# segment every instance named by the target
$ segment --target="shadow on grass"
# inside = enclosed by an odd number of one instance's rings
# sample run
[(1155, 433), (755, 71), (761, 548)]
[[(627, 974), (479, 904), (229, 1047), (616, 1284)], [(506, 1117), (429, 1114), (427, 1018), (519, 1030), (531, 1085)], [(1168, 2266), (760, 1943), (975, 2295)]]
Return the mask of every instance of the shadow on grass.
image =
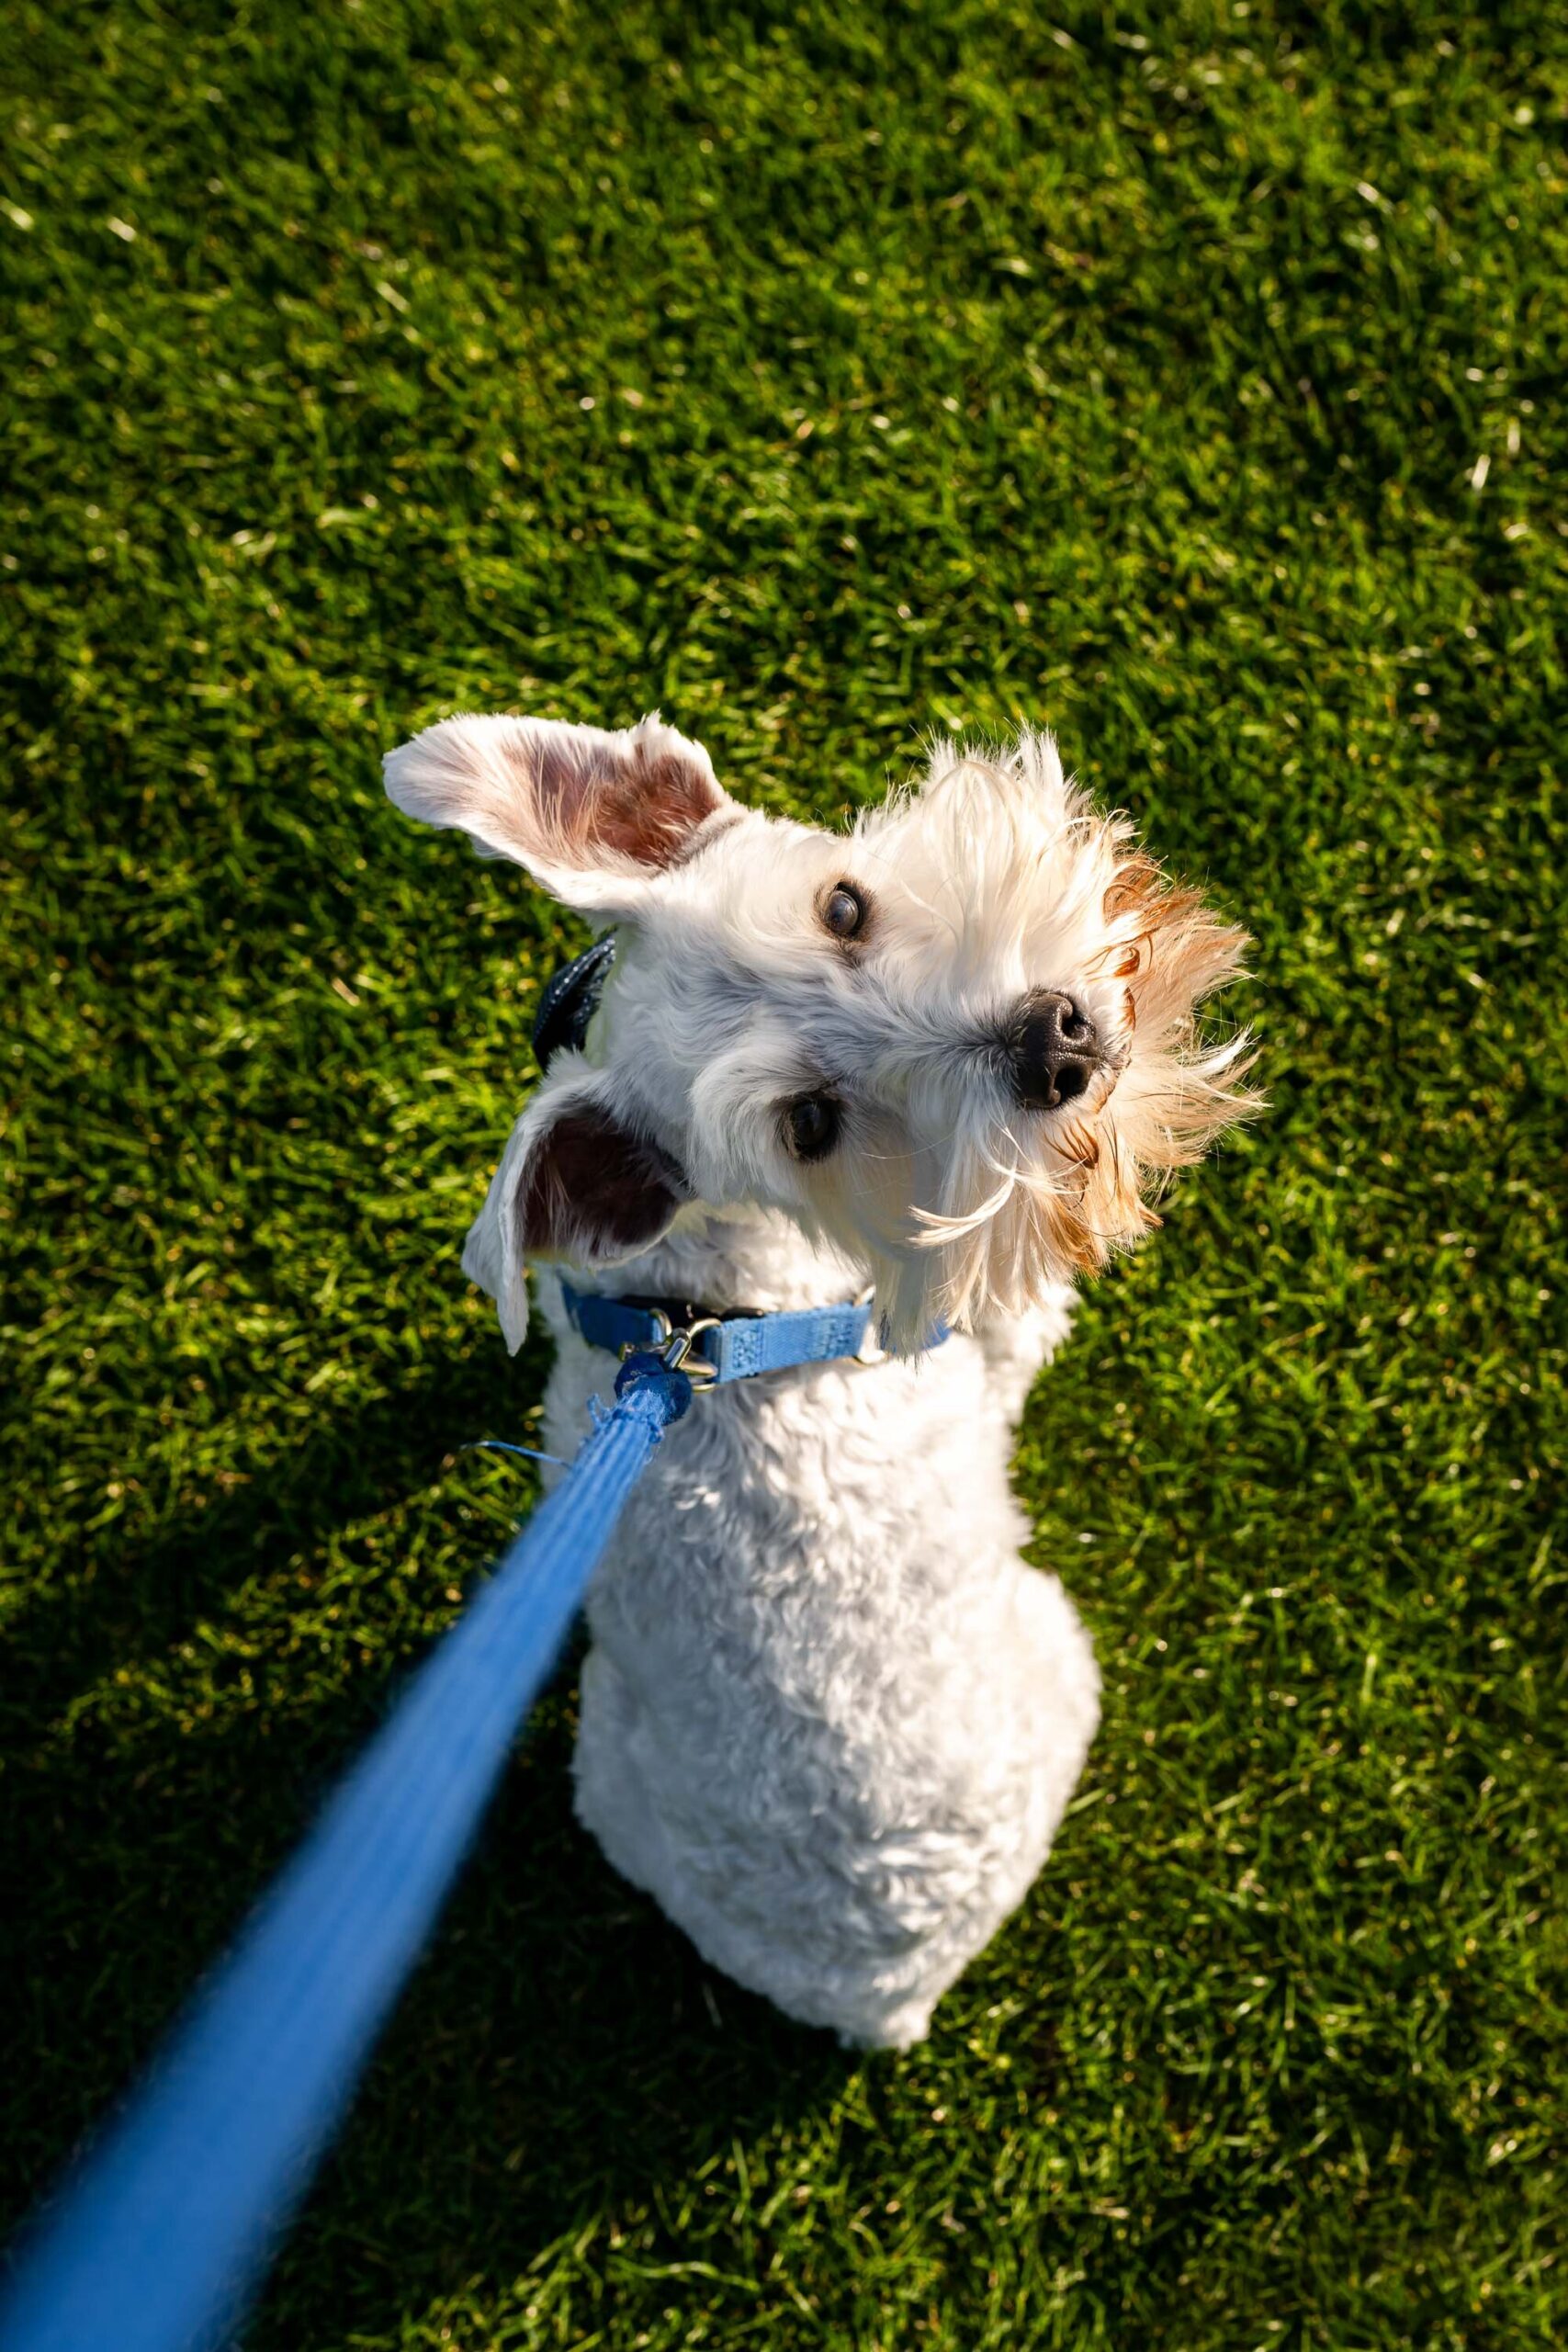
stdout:
[[(401, 2318), (478, 2277), (511, 2280), (560, 2235), (780, 2119), (830, 2099), (855, 2062), (713, 1974), (654, 1907), (615, 1878), (570, 1816), (570, 1762), (575, 1709), (575, 1657), (543, 1699), (434, 1943), (368, 2075), (248, 2340), (259, 2347), (397, 2332)], [(208, 1960), (220, 1951), (384, 1707), (398, 1676), (392, 1668), (276, 1720), (260, 1708), (182, 1734), (159, 1713), (107, 1727), (94, 1719), (24, 1755), (7, 1776), (0, 1871), (25, 1897), (9, 1913), (2, 2078), (8, 2084), (0, 2195), (13, 2225), (49, 2186), (74, 2145), (142, 2064)], [(41, 1671), (29, 1690), (14, 1686), (7, 1729), (42, 1731), (68, 1698), (134, 1645), (145, 1657), (275, 1549), (319, 1541), (436, 1463), (454, 1440), (516, 1408), (487, 1350), (321, 1436), (278, 1471), (99, 1574), (92, 1610), (41, 1602), (26, 1631)]]
[[(259, 2347), (397, 2333), (400, 2318), (479, 2278), (510, 2281), (560, 2235), (780, 2120), (831, 2099), (855, 2062), (824, 2036), (796, 2029), (709, 1970), (656, 1909), (615, 1877), (570, 1815), (572, 1689), (558, 1687), (513, 1768), (440, 1930), (383, 2044), (281, 2265), (251, 2341)], [(6, 2198), (18, 2222), (119, 2086), (133, 2076), (209, 1955), (219, 1950), (309, 1814), (300, 1789), (333, 1726), (313, 1720), (306, 1745), (240, 1732), (170, 1742), (103, 1776), (85, 1754), (29, 1778), (8, 1839), (18, 1883), (44, 1895), (11, 1932), (17, 1948)]]
[(474, 1436), (509, 1430), (542, 1389), (547, 1358), (542, 1342), (512, 1365), (489, 1343), (433, 1363), (371, 1404), (319, 1416), (304, 1443), (247, 1468), (243, 1482), (214, 1504), (176, 1516), (141, 1542), (115, 1524), (85, 1538), (66, 1562), (66, 1573), (41, 1585), (10, 1621), (5, 1642), (10, 1662), (0, 1695), (0, 1744), (17, 1753), (42, 1736), (70, 1702), (127, 1659), (154, 1657), (253, 1574), (315, 1547), (344, 1526), (386, 1506), (435, 1476), (443, 1458)]
[(288, 2250), (255, 2334), (255, 2349), (348, 2342), (355, 2332), (399, 2340), (399, 2322), (473, 2281), (511, 2282), (553, 2243), (691, 2173), (708, 2158), (830, 2101), (857, 2063), (825, 2036), (796, 2028), (706, 1968), (682, 1937), (611, 1872), (568, 1815), (568, 1725), (561, 1722), (512, 1779), (444, 1932), (404, 2007), (302, 2226)]

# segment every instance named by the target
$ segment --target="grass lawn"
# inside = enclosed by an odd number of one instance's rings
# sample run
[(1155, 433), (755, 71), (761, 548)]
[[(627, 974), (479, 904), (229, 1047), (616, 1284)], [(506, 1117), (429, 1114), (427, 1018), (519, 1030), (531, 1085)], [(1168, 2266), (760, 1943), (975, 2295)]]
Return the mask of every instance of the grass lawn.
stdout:
[(1568, 2342), (1563, 1842), (1564, 723), (1568, 11), (1551, 0), (1442, 6), (722, 5), (13, 0), (5, 39), (0, 389), (8, 456), (0, 565), (7, 1260), (0, 2175), (18, 2216), (141, 2058), (533, 1492), (513, 1464), (453, 1449), (487, 1430), (527, 1438), (547, 1367), (542, 1340), (512, 1365), (456, 1251), (524, 1091), (534, 995), (572, 930), (520, 877), (403, 824), (380, 797), (379, 751), (454, 706), (622, 722), (660, 705), (743, 797), (832, 819), (907, 772), (924, 729), (1048, 720), (1075, 765), (1251, 928), (1269, 1116), (1175, 1191), (1164, 1233), (1100, 1284), (1029, 1410), (1016, 1464), (1041, 1561), (1061, 1568), (1093, 1629), (1106, 1677), (1106, 1724), (1045, 1876), (909, 2057), (858, 2063), (711, 1974), (570, 1821), (573, 1672), (558, 1678), (254, 2324), (256, 2352), (741, 2346), (1151, 2352), (1474, 2352)]

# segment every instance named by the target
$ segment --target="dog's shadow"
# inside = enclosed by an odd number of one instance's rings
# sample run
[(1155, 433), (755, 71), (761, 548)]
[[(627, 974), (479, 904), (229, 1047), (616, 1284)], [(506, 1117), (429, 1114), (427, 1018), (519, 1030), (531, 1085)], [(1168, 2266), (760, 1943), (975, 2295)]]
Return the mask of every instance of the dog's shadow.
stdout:
[(8, 1753), (25, 1753), (78, 1695), (129, 1657), (152, 1658), (224, 1601), (245, 1577), (318, 1546), (343, 1527), (407, 1493), (458, 1445), (483, 1433), (515, 1429), (519, 1411), (542, 1393), (548, 1345), (536, 1334), (513, 1365), (491, 1343), (440, 1357), (369, 1405), (348, 1412), (319, 1411), (299, 1443), (274, 1441), (253, 1459), (244, 1453), (243, 1408), (235, 1408), (237, 1479), (214, 1501), (163, 1521), (152, 1536), (140, 1540), (115, 1524), (62, 1545), (63, 1574), (44, 1580), (7, 1621), (6, 1646), (10, 1662), (0, 1692), (0, 1736)]
[(402, 2009), (270, 2291), (254, 2338), (254, 2352), (312, 2342), (398, 2339), (400, 2324), (473, 2282), (481, 2293), (509, 2285), (559, 2240), (607, 2221), (779, 2122), (829, 2103), (857, 2063), (825, 2036), (796, 2028), (712, 1972), (653, 1906), (615, 1879), (569, 1816), (567, 1725), (554, 1725), (512, 1779), (446, 1925)]
[[(248, 2341), (258, 2347), (397, 2335), (404, 2317), (478, 2279), (509, 2283), (558, 2239), (786, 2117), (829, 2102), (855, 2064), (825, 2036), (795, 2028), (711, 1972), (650, 1904), (615, 1877), (570, 1814), (576, 1654), (563, 1664), (513, 1760), (477, 1849), (290, 2240)], [(220, 1948), (396, 1687), (371, 1678), (271, 1729), (264, 1710), (229, 1713), (218, 1728), (182, 1735), (164, 1722), (24, 1746), (132, 1639), (139, 1652), (174, 1641), (236, 1572), (325, 1536), (410, 1474), (411, 1430), (436, 1462), (453, 1436), (494, 1424), (507, 1402), (489, 1364), (455, 1363), (378, 1409), (376, 1427), (324, 1429), (312, 1448), (114, 1569), (96, 1614), (45, 1598), (25, 1629), (37, 1672), (6, 1707), (16, 1769), (0, 1833), (0, 1867), (9, 1886), (35, 1894), (12, 1910), (6, 2203), (19, 2220), (117, 2086), (132, 2077), (207, 1957)]]

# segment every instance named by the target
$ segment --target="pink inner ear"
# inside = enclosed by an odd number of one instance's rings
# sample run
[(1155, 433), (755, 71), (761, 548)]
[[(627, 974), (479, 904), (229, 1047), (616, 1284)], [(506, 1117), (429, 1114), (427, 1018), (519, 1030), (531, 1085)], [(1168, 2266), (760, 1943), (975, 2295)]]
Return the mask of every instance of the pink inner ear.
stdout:
[(663, 1232), (688, 1193), (681, 1170), (657, 1146), (618, 1125), (604, 1113), (587, 1107), (566, 1111), (547, 1131), (531, 1159), (517, 1209), (521, 1255), (582, 1261), (626, 1256), (649, 1246)]
[[(542, 787), (546, 800), (556, 796), (559, 824), (570, 838), (582, 844), (613, 851), (656, 868), (667, 868), (683, 854), (696, 827), (722, 805), (724, 796), (705, 764), (671, 744), (669, 729), (658, 729), (648, 741), (639, 730), (628, 742), (588, 734), (545, 751)], [(562, 763), (553, 775), (550, 769), (557, 759)]]
[(526, 718), (468, 716), (444, 720), (387, 755), (385, 786), (394, 803), (419, 821), (466, 831), (483, 854), (513, 858), (572, 904), (610, 904), (594, 891), (594, 876), (654, 875), (680, 860), (705, 822), (728, 805), (705, 751), (651, 713), (632, 729), (615, 732)]

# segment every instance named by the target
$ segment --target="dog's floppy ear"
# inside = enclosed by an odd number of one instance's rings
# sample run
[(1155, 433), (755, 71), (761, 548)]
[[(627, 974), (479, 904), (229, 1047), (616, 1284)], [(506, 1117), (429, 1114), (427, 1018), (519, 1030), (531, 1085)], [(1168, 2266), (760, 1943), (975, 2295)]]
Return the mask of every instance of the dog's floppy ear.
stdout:
[(388, 795), (407, 815), (435, 826), (463, 829), (482, 855), (514, 859), (558, 899), (591, 910), (615, 906), (628, 883), (644, 883), (683, 857), (699, 828), (730, 803), (717, 782), (707, 752), (653, 715), (617, 733), (523, 717), (458, 717), (436, 724), (386, 756), (385, 779)]
[(662, 1149), (610, 1103), (604, 1077), (590, 1070), (580, 1053), (559, 1054), (550, 1078), (515, 1124), (484, 1204), (467, 1238), (462, 1261), (465, 1272), (495, 1299), (507, 1350), (515, 1354), (526, 1332), (529, 1315), (525, 1271), (530, 1259), (563, 1259), (580, 1264), (615, 1261), (649, 1248), (661, 1235), (690, 1193), (682, 1171)]

